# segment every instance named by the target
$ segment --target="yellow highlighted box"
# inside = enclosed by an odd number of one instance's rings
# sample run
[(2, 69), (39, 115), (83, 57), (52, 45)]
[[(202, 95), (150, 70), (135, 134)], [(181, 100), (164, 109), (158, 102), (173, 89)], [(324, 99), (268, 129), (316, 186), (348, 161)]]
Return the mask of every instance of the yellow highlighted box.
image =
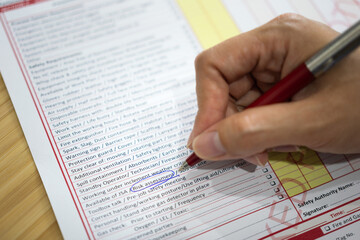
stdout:
[(301, 193), (305, 191), (318, 186), (327, 182), (331, 181), (332, 179), (316, 152), (309, 149), (304, 149), (303, 153), (269, 153), (269, 161), (274, 171), (282, 184), (283, 187), (289, 196), (290, 197)]
[(227, 39), (240, 33), (234, 22), (220, 0), (177, 0), (178, 3), (194, 32), (203, 48), (206, 49), (211, 47)]
[(311, 188), (313, 188), (330, 181), (332, 180), (332, 178), (328, 172), (320, 159), (316, 153), (316, 152), (309, 149), (305, 149), (304, 154), (300, 153), (291, 153), (292, 156), (299, 168), (305, 177), (305, 178), (310, 185)]
[(307, 190), (311, 188), (310, 187), (299, 168), (295, 163), (289, 153), (269, 153), (269, 161), (273, 169), (280, 181), (287, 194), (291, 197)]

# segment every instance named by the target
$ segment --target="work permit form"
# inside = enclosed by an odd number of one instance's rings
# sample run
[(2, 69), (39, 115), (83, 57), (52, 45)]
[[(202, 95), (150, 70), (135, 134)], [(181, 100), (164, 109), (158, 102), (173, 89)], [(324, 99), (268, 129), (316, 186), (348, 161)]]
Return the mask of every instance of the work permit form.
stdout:
[(334, 155), (305, 150), (305, 154), (293, 153), (271, 153), (269, 163), (264, 167), (257, 167), (244, 161), (202, 162), (195, 167), (181, 173), (176, 170), (191, 152), (185, 147), (197, 110), (193, 61), (199, 52), (225, 39), (253, 28), (284, 12), (296, 12), (325, 23), (341, 32), (360, 17), (359, 1), (322, 1), (212, 0), (116, 0), (96, 1), (69, 0), (65, 1), (6, 1), (0, 5), (0, 44), (1, 48), (0, 69), (64, 237), (68, 239), (280, 239), (338, 238), (360, 239), (360, 155)]

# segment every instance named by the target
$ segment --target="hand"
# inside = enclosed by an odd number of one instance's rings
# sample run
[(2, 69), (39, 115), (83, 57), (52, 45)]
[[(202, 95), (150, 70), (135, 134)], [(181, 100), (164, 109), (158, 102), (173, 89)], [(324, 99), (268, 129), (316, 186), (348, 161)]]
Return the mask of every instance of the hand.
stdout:
[[(200, 158), (208, 160), (219, 160), (243, 158), (257, 165), (263, 165), (268, 161), (267, 150), (294, 150), (299, 146), (305, 146), (318, 151), (333, 153), (351, 153), (360, 152), (360, 49), (356, 50), (331, 69), (295, 95), (290, 102), (258, 107), (239, 111), (251, 103), (263, 93), (269, 89), (278, 81), (336, 37), (339, 34), (323, 24), (292, 14), (285, 14), (258, 28), (246, 33), (241, 34), (203, 52), (195, 60), (196, 74), (196, 89), (198, 100), (198, 111), (193, 129), (188, 142), (188, 146), (193, 149)], [(231, 101), (230, 94), (235, 100)]]

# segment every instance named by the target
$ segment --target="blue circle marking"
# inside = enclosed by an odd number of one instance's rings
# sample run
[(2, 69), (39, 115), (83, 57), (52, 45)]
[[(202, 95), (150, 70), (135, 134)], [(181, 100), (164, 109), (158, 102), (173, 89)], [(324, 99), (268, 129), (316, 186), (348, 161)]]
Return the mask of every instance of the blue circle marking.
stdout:
[[(131, 192), (137, 192), (142, 191), (148, 188), (152, 189), (160, 185), (165, 183), (171, 179), (172, 179), (179, 176), (180, 175), (176, 175), (175, 177), (175, 172), (171, 170), (166, 170), (152, 175), (148, 177), (142, 179), (132, 185), (130, 189)], [(137, 190), (132, 189), (138, 184), (143, 181), (151, 178), (158, 175), (166, 172), (169, 173), (171, 173), (171, 176), (162, 180), (161, 180), (143, 188)]]

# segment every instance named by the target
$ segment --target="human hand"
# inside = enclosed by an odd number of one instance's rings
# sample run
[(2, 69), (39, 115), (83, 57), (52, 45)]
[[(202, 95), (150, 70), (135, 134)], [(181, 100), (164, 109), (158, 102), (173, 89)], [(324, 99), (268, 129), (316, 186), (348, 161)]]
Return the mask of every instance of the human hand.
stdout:
[[(297, 149), (297, 146), (305, 146), (318, 151), (333, 153), (351, 153), (360, 152), (360, 49), (356, 50), (331, 69), (295, 95), (290, 102), (283, 103), (247, 109), (238, 113), (236, 106), (243, 108), (250, 104), (264, 92), (336, 37), (338, 33), (323, 24), (292, 14), (285, 14), (258, 28), (230, 39), (201, 53), (196, 59), (195, 63), (196, 71), (196, 89), (198, 100), (198, 110), (193, 130), (189, 138), (188, 145), (201, 159), (212, 160), (237, 159), (242, 158), (258, 165), (263, 165), (268, 161), (267, 150), (291, 151)], [(236, 99), (236, 104), (229, 100), (229, 95)]]

